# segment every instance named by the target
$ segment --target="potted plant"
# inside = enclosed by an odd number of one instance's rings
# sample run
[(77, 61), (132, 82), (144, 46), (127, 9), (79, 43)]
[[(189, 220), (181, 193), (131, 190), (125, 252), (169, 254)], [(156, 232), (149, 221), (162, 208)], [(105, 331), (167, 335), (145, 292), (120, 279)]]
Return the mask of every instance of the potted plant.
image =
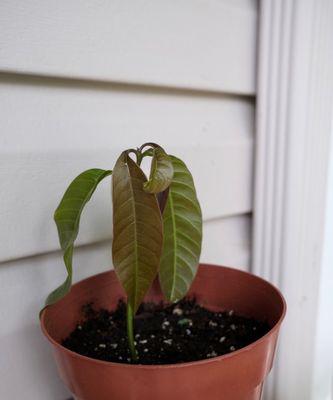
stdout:
[[(162, 147), (153, 143), (146, 143), (140, 147), (122, 152), (112, 170), (91, 169), (80, 174), (68, 187), (55, 213), (55, 218), (67, 273), (66, 281), (48, 296), (45, 307), (41, 313), (42, 330), (52, 346), (60, 375), (77, 400), (164, 400), (189, 398), (193, 400), (251, 400), (260, 399), (263, 383), (272, 365), (278, 333), (286, 308), (282, 294), (269, 283), (258, 277), (232, 268), (199, 264), (202, 235), (202, 216), (192, 177), (183, 161), (166, 153)], [(112, 174), (113, 224), (112, 254), (114, 270), (93, 276), (72, 286), (72, 262), (74, 243), (78, 233), (81, 213), (100, 181)], [(150, 175), (148, 180), (141, 168), (141, 162), (146, 157), (151, 157)]]

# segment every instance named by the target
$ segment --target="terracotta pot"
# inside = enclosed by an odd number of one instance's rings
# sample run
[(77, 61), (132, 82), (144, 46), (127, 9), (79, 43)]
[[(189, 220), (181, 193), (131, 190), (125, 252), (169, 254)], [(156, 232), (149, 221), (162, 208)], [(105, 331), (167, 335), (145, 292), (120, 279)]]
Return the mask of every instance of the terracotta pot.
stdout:
[[(214, 310), (231, 309), (240, 314), (267, 321), (272, 329), (263, 337), (242, 349), (226, 355), (201, 361), (170, 365), (155, 366), (121, 364), (96, 360), (75, 353), (63, 347), (60, 343), (75, 327), (78, 321), (82, 319), (81, 306), (91, 301), (98, 307), (113, 308), (124, 293), (113, 271), (106, 272), (84, 280), (76, 284), (65, 298), (43, 311), (41, 319), (42, 330), (52, 346), (60, 375), (76, 400), (178, 400), (260, 400), (263, 383), (272, 365), (279, 329), (286, 311), (286, 304), (280, 292), (272, 285), (259, 277), (234, 269), (209, 265), (200, 265), (199, 271), (189, 294), (194, 294), (202, 305)], [(147, 296), (147, 300), (160, 301), (162, 297), (158, 284), (154, 284)]]

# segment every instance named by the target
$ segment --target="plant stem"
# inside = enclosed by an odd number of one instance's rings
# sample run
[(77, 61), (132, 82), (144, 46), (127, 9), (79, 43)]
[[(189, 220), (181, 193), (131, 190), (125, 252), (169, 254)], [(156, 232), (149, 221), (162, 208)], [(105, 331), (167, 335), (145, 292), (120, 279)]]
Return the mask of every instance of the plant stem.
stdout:
[(140, 167), (143, 157), (143, 155), (142, 154), (138, 149), (136, 154), (137, 158), (137, 163)]
[(133, 324), (134, 318), (133, 311), (131, 306), (128, 302), (127, 305), (127, 331), (129, 347), (131, 352), (131, 356), (133, 361), (136, 362), (138, 361), (138, 357), (134, 342), (134, 337)]

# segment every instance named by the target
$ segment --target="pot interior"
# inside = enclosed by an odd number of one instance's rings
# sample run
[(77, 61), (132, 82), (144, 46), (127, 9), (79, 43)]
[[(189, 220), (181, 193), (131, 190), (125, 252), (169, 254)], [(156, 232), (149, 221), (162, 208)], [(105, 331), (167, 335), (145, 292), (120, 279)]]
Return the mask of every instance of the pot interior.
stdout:
[[(238, 314), (254, 318), (261, 321), (267, 321), (272, 329), (281, 319), (285, 312), (285, 302), (280, 292), (273, 286), (264, 280), (248, 273), (230, 268), (201, 264), (197, 275), (191, 288), (189, 295), (194, 296), (200, 304), (215, 311), (232, 310)], [(108, 271), (86, 279), (74, 285), (70, 293), (54, 305), (47, 307), (42, 316), (42, 322), (46, 331), (51, 338), (59, 343), (69, 335), (79, 321), (83, 319), (82, 307), (88, 303), (93, 303), (95, 308), (114, 309), (120, 297), (125, 299), (125, 294), (118, 281), (114, 271)], [(157, 280), (146, 297), (145, 301), (161, 301), (163, 297)]]

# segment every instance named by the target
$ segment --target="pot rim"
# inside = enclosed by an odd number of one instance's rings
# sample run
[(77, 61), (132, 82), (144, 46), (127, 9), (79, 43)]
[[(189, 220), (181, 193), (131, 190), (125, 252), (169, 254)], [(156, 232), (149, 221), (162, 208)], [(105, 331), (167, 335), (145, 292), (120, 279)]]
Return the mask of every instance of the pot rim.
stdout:
[[(152, 364), (131, 364), (100, 360), (85, 356), (68, 349), (51, 337), (45, 326), (45, 314), (47, 311), (47, 306), (42, 310), (40, 320), (42, 332), (48, 340), (50, 342), (61, 351), (66, 353), (70, 356), (85, 361), (107, 366), (112, 366), (120, 368), (137, 369), (145, 369), (149, 370), (158, 369), (183, 368), (192, 366), (203, 365), (222, 361), (228, 358), (236, 356), (248, 351), (259, 344), (279, 329), (286, 314), (287, 306), (285, 299), (280, 290), (274, 285), (268, 281), (252, 273), (231, 267), (221, 266), (216, 264), (200, 263), (199, 266), (207, 267), (211, 269), (225, 270), (229, 270), (235, 273), (249, 275), (261, 281), (272, 288), (278, 295), (282, 303), (283, 307), (281, 315), (277, 322), (275, 323), (265, 335), (246, 346), (227, 354), (207, 359), (180, 363), (156, 365)], [(108, 273), (115, 270), (108, 270), (88, 277), (74, 284), (73, 287), (94, 277)]]

